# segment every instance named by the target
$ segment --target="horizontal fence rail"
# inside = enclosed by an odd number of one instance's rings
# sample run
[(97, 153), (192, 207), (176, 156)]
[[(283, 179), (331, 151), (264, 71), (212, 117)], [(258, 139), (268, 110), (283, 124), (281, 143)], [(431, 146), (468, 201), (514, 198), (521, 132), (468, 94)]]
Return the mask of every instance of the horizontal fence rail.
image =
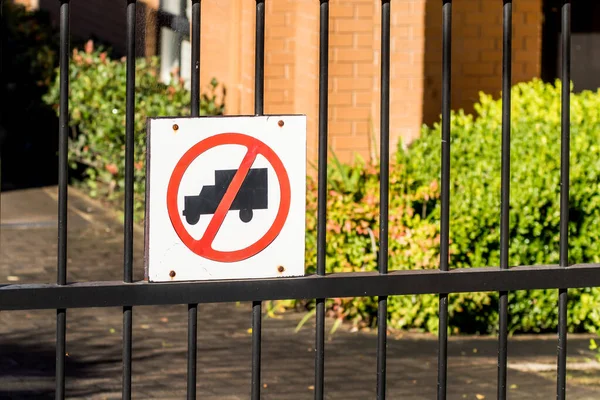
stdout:
[[(288, 299), (316, 299), (314, 399), (323, 399), (325, 395), (325, 299), (369, 296), (378, 297), (377, 369), (374, 373), (377, 400), (386, 398), (387, 296), (429, 294), (439, 294), (438, 378), (437, 398), (441, 400), (447, 396), (448, 300), (450, 294), (465, 292), (499, 292), (497, 399), (506, 399), (508, 352), (508, 292), (518, 290), (559, 289), (559, 320), (557, 354), (557, 399), (566, 399), (567, 316), (568, 290), (573, 288), (600, 287), (600, 264), (568, 265), (570, 131), (570, 86), (562, 85), (561, 132), (561, 165), (560, 188), (560, 265), (525, 266), (509, 267), (510, 229), (510, 169), (513, 0), (498, 1), (497, 10), (502, 16), (502, 121), (501, 168), (500, 267), (451, 269), (450, 235), (451, 153), (452, 0), (440, 1), (442, 30), (441, 101), (441, 164), (440, 269), (388, 271), (390, 96), (390, 46), (393, 37), (392, 14), (393, 1), (381, 0), (380, 129), (380, 190), (378, 272), (368, 273), (348, 273), (326, 274), (327, 174), (330, 1), (326, 0), (315, 2), (319, 17), (318, 170), (317, 266), (315, 275), (267, 279), (221, 280), (194, 282), (151, 283), (133, 280), (133, 197), (134, 193), (136, 0), (122, 0), (126, 5), (126, 42), (127, 56), (125, 150), (125, 200), (123, 281), (67, 283), (67, 250), (68, 138), (69, 126), (70, 0), (57, 0), (60, 13), (60, 92), (58, 184), (59, 188), (57, 274), (56, 284), (20, 284), (0, 285), (0, 310), (56, 309), (56, 370), (55, 393), (57, 399), (65, 398), (66, 311), (70, 308), (121, 307), (123, 315), (123, 343), (122, 398), (131, 399), (133, 307), (153, 305), (188, 305), (187, 399), (196, 399), (197, 379), (198, 304), (232, 302), (252, 302), (252, 352), (250, 398), (258, 400), (261, 395), (261, 341), (262, 301)], [(193, 118), (200, 115), (200, 48), (201, 0), (181, 0), (180, 5), (182, 14), (191, 7), (191, 24), (185, 19), (159, 10), (159, 16), (175, 29), (191, 37), (191, 70), (190, 113)], [(277, 0), (255, 0), (255, 32), (254, 111), (256, 115), (264, 115), (265, 59), (265, 37), (268, 3)], [(571, 22), (571, 0), (561, 0), (561, 80), (570, 82)]]
[(99, 307), (202, 303), (275, 300), (280, 299), (306, 299), (340, 297), (383, 296), (440, 293), (449, 293), (568, 288), (579, 288), (600, 286), (600, 264), (581, 264), (566, 268), (558, 266), (524, 266), (503, 270), (496, 267), (456, 269), (450, 271), (428, 270), (413, 270), (391, 271), (386, 275), (375, 273), (347, 273), (331, 274), (321, 277), (316, 275), (262, 279), (230, 280), (191, 282), (153, 283), (93, 282), (64, 285), (42, 284), (5, 285), (0, 287), (0, 303), (3, 310)]

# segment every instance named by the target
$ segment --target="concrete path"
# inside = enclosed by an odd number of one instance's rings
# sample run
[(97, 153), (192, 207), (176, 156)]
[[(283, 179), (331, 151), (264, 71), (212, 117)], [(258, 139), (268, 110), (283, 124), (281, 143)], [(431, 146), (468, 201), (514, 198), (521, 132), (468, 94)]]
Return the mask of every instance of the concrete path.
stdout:
[[(0, 283), (53, 282), (56, 278), (56, 188), (1, 193)], [(251, 370), (250, 306), (246, 304), (201, 305), (199, 311), (198, 399), (248, 399)], [(133, 398), (184, 399), (186, 386), (187, 306), (139, 307), (134, 309), (134, 329)], [(67, 393), (69, 398), (119, 399), (121, 380), (121, 337), (122, 313), (120, 308), (68, 310), (67, 359)], [(53, 399), (54, 368), (55, 311), (0, 312), (0, 399)], [(68, 281), (115, 280), (122, 278), (122, 232), (115, 215), (71, 189), (69, 222)], [(313, 397), (314, 363), (314, 324), (308, 323), (297, 334), (293, 331), (302, 315), (293, 313), (280, 319), (266, 318), (263, 323), (263, 399), (309, 399)], [(352, 332), (344, 326), (328, 339), (326, 346), (326, 399), (375, 399), (375, 375), (376, 335), (372, 333)], [(390, 336), (388, 355), (388, 399), (435, 399), (437, 378), (436, 339), (430, 335), (407, 335), (399, 337)], [(449, 344), (448, 399), (496, 399), (496, 341), (494, 337), (452, 337)], [(554, 335), (510, 338), (509, 347), (509, 399), (555, 399), (556, 340)], [(568, 398), (580, 400), (600, 400), (600, 370), (597, 363), (589, 362), (588, 337), (571, 335), (568, 343), (569, 362), (581, 364), (586, 371), (569, 370)], [(138, 231), (135, 244), (137, 280), (142, 277), (142, 232)]]

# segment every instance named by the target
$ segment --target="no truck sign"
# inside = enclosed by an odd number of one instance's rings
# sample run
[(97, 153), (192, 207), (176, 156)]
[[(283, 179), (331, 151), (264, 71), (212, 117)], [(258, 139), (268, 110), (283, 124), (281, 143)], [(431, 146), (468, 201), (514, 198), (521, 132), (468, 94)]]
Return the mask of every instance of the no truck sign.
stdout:
[(305, 198), (306, 194), (306, 120), (304, 116), (253, 116), (248, 117), (174, 118), (148, 119), (148, 148), (146, 242), (146, 260), (147, 276), (150, 281), (261, 278), (270, 277), (304, 275)]

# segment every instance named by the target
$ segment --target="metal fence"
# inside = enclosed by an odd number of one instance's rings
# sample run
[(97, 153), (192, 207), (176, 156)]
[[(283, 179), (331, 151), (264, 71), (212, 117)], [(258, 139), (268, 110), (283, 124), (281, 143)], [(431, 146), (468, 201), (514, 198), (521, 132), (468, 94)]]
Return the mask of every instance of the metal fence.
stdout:
[[(565, 400), (567, 333), (567, 288), (600, 286), (600, 264), (568, 265), (568, 237), (570, 129), (569, 85), (562, 85), (560, 251), (560, 265), (509, 267), (510, 104), (512, 29), (512, 0), (503, 0), (502, 120), (501, 259), (500, 267), (449, 270), (450, 153), (451, 137), (450, 125), (452, 0), (441, 0), (443, 31), (442, 107), (441, 237), (439, 270), (388, 271), (389, 127), (390, 79), (390, 0), (381, 0), (381, 17), (380, 216), (379, 273), (325, 273), (328, 116), (328, 58), (329, 0), (320, 0), (318, 244), (316, 275), (292, 278), (260, 279), (153, 284), (133, 281), (133, 178), (136, 0), (127, 0), (127, 45), (125, 203), (123, 281), (67, 283), (67, 145), (69, 114), (68, 108), (69, 76), (69, 0), (60, 0), (60, 71), (58, 265), (57, 284), (0, 285), (0, 308), (4, 310), (56, 309), (56, 399), (65, 398), (65, 344), (67, 308), (123, 306), (123, 350), (122, 395), (125, 400), (131, 398), (132, 334), (133, 306), (147, 305), (188, 304), (188, 358), (187, 399), (196, 399), (197, 333), (197, 304), (202, 303), (252, 301), (252, 360), (251, 399), (259, 399), (261, 387), (261, 301), (280, 299), (316, 299), (315, 400), (324, 398), (325, 318), (325, 299), (335, 297), (378, 296), (378, 327), (377, 356), (377, 399), (384, 399), (386, 392), (387, 297), (391, 295), (437, 293), (439, 297), (438, 399), (445, 399), (447, 386), (448, 298), (449, 293), (499, 291), (498, 383), (497, 399), (506, 399), (507, 353), (508, 291), (536, 289), (559, 289), (559, 303), (557, 398)], [(255, 81), (255, 114), (263, 115), (264, 89), (265, 0), (256, 0)], [(200, 95), (199, 90), (201, 1), (192, 0), (191, 43), (191, 116), (199, 116)], [(562, 82), (570, 82), (570, 34), (571, 0), (562, 0)]]

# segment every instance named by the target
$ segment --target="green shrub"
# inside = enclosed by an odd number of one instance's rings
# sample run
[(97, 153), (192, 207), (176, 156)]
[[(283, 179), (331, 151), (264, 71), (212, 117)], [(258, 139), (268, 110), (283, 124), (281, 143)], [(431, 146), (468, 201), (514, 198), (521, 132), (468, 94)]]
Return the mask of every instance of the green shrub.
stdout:
[[(512, 93), (510, 254), (510, 265), (557, 264), (559, 259), (560, 183), (560, 82), (555, 86), (535, 80), (514, 86)], [(499, 266), (501, 137), (501, 101), (482, 94), (474, 116), (458, 112), (452, 113), (451, 166), (451, 268)], [(600, 262), (600, 93), (587, 92), (571, 95), (571, 167), (569, 253), (571, 263)], [(557, 328), (557, 290), (536, 290), (512, 292), (509, 296), (510, 331), (541, 331)], [(397, 161), (406, 164), (406, 173), (412, 180), (409, 191), (417, 190), (440, 177), (440, 124), (424, 129), (421, 137), (412, 144), (408, 151), (399, 150)], [(600, 326), (600, 289), (570, 290), (569, 329), (593, 331)], [(478, 303), (487, 302), (478, 315), (488, 326), (488, 331), (492, 331), (497, 321), (497, 302), (495, 294), (481, 294), (471, 299)], [(427, 221), (438, 224), (441, 205), (436, 195), (427, 202)], [(456, 314), (452, 317), (467, 321), (474, 317), (468, 310), (466, 316)], [(456, 306), (464, 304), (463, 295), (454, 295), (461, 301), (450, 301)]]
[[(79, 169), (83, 166), (83, 180), (91, 196), (115, 200), (121, 197), (124, 187), (125, 129), (126, 77), (126, 59), (113, 60), (101, 49), (94, 50), (92, 42), (87, 42), (84, 52), (74, 49), (70, 71), (70, 94), (69, 105), (72, 133), (69, 143), (69, 159), (72, 169)], [(134, 184), (136, 216), (140, 216), (143, 209), (145, 182), (146, 118), (153, 116), (181, 116), (190, 114), (190, 92), (183, 87), (183, 81), (174, 76), (169, 84), (162, 84), (157, 76), (158, 58), (136, 59), (135, 119), (134, 123), (135, 139), (135, 173)], [(218, 94), (218, 83), (213, 79), (208, 93), (201, 95), (201, 115), (218, 115), (223, 113), (224, 90)], [(46, 103), (53, 105), (58, 113), (59, 95), (59, 82), (57, 78), (45, 98)]]
[[(379, 176), (377, 167), (360, 161), (351, 167), (337, 162), (335, 158), (329, 173), (329, 191), (327, 201), (327, 217), (326, 272), (356, 272), (377, 270), (379, 231)], [(419, 212), (413, 208), (413, 202), (426, 198), (436, 191), (434, 187), (412, 194), (406, 194), (402, 165), (393, 165), (391, 172), (391, 190), (397, 194), (390, 198), (389, 251), (389, 269), (430, 269), (438, 267), (438, 253), (439, 239), (437, 226), (421, 220)], [(417, 328), (430, 331), (435, 330), (438, 323), (437, 312), (437, 296), (391, 296), (388, 302), (390, 323), (393, 328)], [(336, 298), (327, 300), (327, 312), (330, 317), (352, 321), (356, 326), (367, 327), (374, 325), (377, 311), (377, 298)], [(307, 274), (316, 272), (317, 182), (309, 176), (307, 191), (307, 221), (306, 254)], [(312, 309), (314, 302), (292, 301), (270, 303), (271, 311), (276, 312), (289, 307)]]
[[(560, 85), (554, 86), (536, 80), (513, 87), (510, 244), (510, 265), (531, 265), (557, 263), (559, 239)], [(459, 111), (452, 114), (451, 221), (451, 268), (499, 266), (500, 175), (501, 149), (501, 101), (482, 94), (475, 117)], [(424, 129), (422, 135), (406, 150), (399, 149), (390, 174), (390, 269), (438, 268), (440, 199), (439, 194), (440, 159), (440, 125)], [(329, 172), (327, 243), (327, 272), (375, 271), (377, 266), (379, 192), (377, 167), (360, 163), (350, 166), (340, 164), (334, 159)], [(572, 96), (570, 262), (575, 263), (600, 261), (600, 93), (585, 92)], [(557, 329), (557, 289), (510, 292), (509, 329), (513, 332), (537, 332)], [(452, 332), (495, 332), (498, 321), (498, 301), (496, 293), (460, 293), (449, 296), (449, 321)], [(436, 332), (438, 328), (438, 295), (389, 297), (389, 319), (390, 328), (415, 329)], [(594, 331), (600, 327), (600, 289), (569, 290), (569, 331)], [(371, 326), (375, 322), (377, 303), (375, 298), (332, 299), (326, 304), (328, 315), (351, 321), (359, 326)], [(309, 179), (307, 218), (307, 245), (306, 256), (308, 272), (314, 272), (316, 259), (316, 184)], [(272, 310), (288, 307), (313, 307), (313, 302), (284, 302), (274, 304)]]

